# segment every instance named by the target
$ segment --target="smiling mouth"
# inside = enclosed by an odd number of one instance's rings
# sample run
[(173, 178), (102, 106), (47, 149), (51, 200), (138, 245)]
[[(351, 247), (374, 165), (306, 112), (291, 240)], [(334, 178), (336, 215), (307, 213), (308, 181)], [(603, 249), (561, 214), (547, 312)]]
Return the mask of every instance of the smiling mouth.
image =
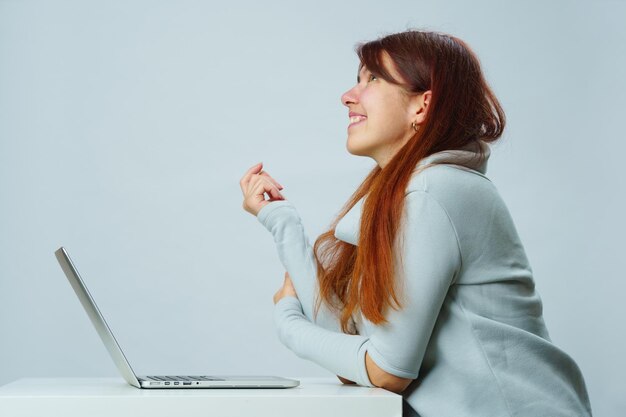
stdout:
[(349, 124), (348, 128), (359, 124), (363, 122), (368, 119), (365, 117), (353, 117), (351, 118), (350, 119), (351, 123)]

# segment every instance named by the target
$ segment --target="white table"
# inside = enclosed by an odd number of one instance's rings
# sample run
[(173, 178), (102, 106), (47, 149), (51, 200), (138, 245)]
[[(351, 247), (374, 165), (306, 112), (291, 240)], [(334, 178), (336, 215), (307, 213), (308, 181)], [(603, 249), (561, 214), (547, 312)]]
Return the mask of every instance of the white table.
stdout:
[(129, 385), (121, 378), (31, 378), (21, 379), (0, 387), (0, 417), (74, 417), (124, 417), (128, 416), (173, 417), (201, 416), (274, 417), (286, 416), (309, 417), (330, 417), (334, 416), (349, 417), (402, 417), (402, 397), (387, 390), (342, 384), (337, 378), (311, 378), (289, 377), (300, 381), (299, 387), (284, 389), (138, 389)]

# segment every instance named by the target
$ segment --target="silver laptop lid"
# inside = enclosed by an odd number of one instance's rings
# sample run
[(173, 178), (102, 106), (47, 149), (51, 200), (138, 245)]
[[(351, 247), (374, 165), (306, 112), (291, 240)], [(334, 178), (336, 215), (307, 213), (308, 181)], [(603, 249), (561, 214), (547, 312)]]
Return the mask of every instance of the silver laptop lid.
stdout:
[(131, 385), (141, 389), (140, 384), (135, 374), (123, 353), (115, 338), (84, 283), (64, 247), (60, 247), (55, 253), (57, 259), (60, 265), (97, 331), (118, 369), (124, 378)]

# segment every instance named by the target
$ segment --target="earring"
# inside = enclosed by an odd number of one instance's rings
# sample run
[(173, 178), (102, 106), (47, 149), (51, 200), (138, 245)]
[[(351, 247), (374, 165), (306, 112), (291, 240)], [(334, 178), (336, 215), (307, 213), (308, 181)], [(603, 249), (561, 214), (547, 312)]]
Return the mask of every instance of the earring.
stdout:
[(412, 125), (411, 125), (413, 129), (417, 132), (419, 128), (418, 127), (415, 122), (412, 122)]

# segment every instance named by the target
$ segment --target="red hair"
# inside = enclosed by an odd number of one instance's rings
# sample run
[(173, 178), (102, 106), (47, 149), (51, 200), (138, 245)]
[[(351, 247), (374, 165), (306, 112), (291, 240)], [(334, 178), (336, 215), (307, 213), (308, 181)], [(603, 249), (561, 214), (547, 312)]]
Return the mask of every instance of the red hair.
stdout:
[[(357, 44), (355, 50), (360, 60), (359, 70), (364, 65), (377, 76), (402, 87), (407, 94), (419, 94), (431, 89), (432, 95), (426, 117), (419, 130), (395, 155), (383, 169), (376, 165), (346, 203), (328, 230), (317, 238), (313, 248), (317, 266), (317, 275), (320, 291), (315, 310), (317, 314), (322, 301), (339, 313), (342, 331), (348, 333), (348, 321), (357, 308), (367, 320), (375, 324), (386, 323), (385, 312), (388, 307), (399, 309), (403, 307), (396, 293), (394, 262), (394, 245), (403, 212), (405, 192), (418, 161), (436, 152), (461, 148), (477, 140), (493, 142), (501, 136), (505, 125), (505, 115), (501, 106), (484, 79), (478, 58), (465, 42), (451, 35), (435, 32), (409, 30), (404, 32), (388, 35), (373, 41)], [(338, 240), (334, 235), (337, 223), (364, 196), (358, 246)], [(384, 51), (388, 54), (403, 80), (395, 80), (381, 62)]]

